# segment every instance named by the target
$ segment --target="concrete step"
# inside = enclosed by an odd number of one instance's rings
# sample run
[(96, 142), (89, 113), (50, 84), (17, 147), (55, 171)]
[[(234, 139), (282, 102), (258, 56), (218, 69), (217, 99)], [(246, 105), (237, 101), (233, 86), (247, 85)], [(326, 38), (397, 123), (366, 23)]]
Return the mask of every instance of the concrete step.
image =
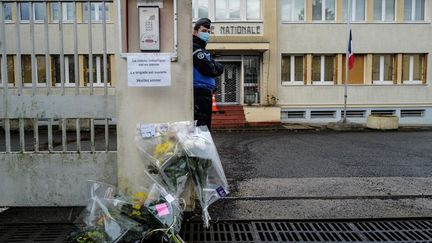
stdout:
[(228, 124), (212, 124), (212, 128), (218, 129), (229, 128), (241, 128), (246, 126), (247, 125), (243, 124), (236, 122), (238, 123)]
[(220, 112), (214, 113), (212, 116), (212, 128), (220, 129), (225, 128), (240, 128), (245, 127), (247, 123), (245, 117), (243, 106), (219, 106), (218, 108)]
[(212, 120), (245, 120), (245, 116), (243, 115), (236, 115), (231, 114), (227, 115), (215, 115), (217, 116), (213, 115), (212, 117)]
[(226, 111), (237, 111), (241, 110), (241, 111), (245, 110), (242, 108), (244, 107), (239, 105), (227, 106), (217, 105), (217, 107), (219, 110)]

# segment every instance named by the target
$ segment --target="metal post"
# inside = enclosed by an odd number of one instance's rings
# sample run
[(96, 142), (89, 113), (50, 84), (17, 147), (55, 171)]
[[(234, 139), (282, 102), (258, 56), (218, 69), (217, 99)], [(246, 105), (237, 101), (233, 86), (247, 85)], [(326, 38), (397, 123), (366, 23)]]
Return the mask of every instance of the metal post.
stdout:
[(60, 43), (60, 69), (61, 89), (61, 95), (64, 96), (65, 94), (65, 66), (64, 47), (64, 35), (63, 16), (63, 3), (61, 2), (59, 2), (59, 19), (60, 37), (59, 35)]
[(92, 42), (92, 19), (91, 8), (91, 4), (90, 0), (87, 1), (88, 19), (88, 34), (89, 48), (89, 52), (88, 65), (89, 69), (90, 95), (93, 95), (94, 90), (93, 89), (93, 61)]
[(46, 76), (46, 81), (47, 79), (46, 85), (46, 89), (47, 95), (50, 95), (51, 91), (51, 72), (50, 74), (51, 67), (50, 63), (49, 46), (49, 42), (50, 40), (49, 35), (48, 18), (48, 14), (47, 14), (49, 9), (48, 6), (48, 2), (45, 2), (45, 17), (44, 28), (46, 40), (45, 41), (45, 56)]
[(19, 131), (20, 145), (20, 149), (23, 154), (25, 151), (25, 133), (24, 124), (24, 120), (23, 118), (19, 118)]
[(49, 152), (53, 152), (54, 148), (53, 150), (53, 128), (52, 130), (53, 124), (53, 120), (54, 119), (50, 118), (48, 120), (48, 148)]
[(35, 18), (34, 13), (35, 3), (33, 2), (29, 2), (29, 9), (30, 25), (30, 29), (31, 49), (31, 64), (32, 70), (31, 74), (32, 78), (32, 94), (36, 96), (36, 87), (38, 82), (37, 71), (37, 61), (35, 53), (35, 39), (34, 20)]
[(348, 99), (347, 90), (347, 86), (349, 75), (348, 63), (349, 61), (349, 52), (348, 48), (350, 44), (350, 34), (351, 26), (350, 28), (351, 16), (351, 0), (347, 0), (348, 2), (348, 11), (347, 26), (347, 30), (348, 34), (347, 35), (347, 40), (348, 45), (346, 51), (346, 64), (345, 62), (346, 68), (345, 78), (344, 87), (344, 110), (343, 123), (346, 123), (347, 121), (347, 97)]
[(67, 120), (63, 118), (64, 119), (61, 119), (62, 135), (62, 151), (65, 152), (67, 151)]
[(78, 46), (78, 41), (77, 18), (77, 2), (75, 2), (74, 4), (73, 2), (74, 8), (74, 24), (73, 22), (74, 28), (74, 71), (75, 79), (74, 77), (75, 83), (75, 94), (78, 95), (79, 95), (80, 91), (79, 89), (80, 85), (79, 74), (79, 69)]
[[(1, 61), (0, 65), (2, 70), (0, 79), (2, 80), (3, 84), (4, 91), (3, 94), (3, 100), (4, 98), (3, 105), (5, 110), (7, 113), (7, 104), (8, 84), (7, 61), (7, 57), (5, 29), (5, 19), (3, 9), (3, 2), (0, 2), (0, 22), (1, 20), (0, 29), (0, 45), (2, 57), (1, 55)], [(10, 128), (10, 120), (6, 112), (4, 122), (5, 138), (5, 142), (6, 152), (9, 153), (11, 152)]]
[(7, 61), (7, 56), (6, 41), (5, 20), (3, 9), (3, 2), (0, 2), (0, 10), (1, 8), (0, 17), (1, 24), (0, 27), (1, 27), (0, 34), (0, 44), (2, 57), (1, 60), (1, 68), (2, 70), (1, 75), (1, 79), (3, 83), (4, 93), (5, 97), (6, 97), (8, 90), (8, 82)]
[(80, 118), (76, 119), (76, 132), (77, 148), (77, 152), (81, 152), (81, 141), (80, 126), (80, 119), (78, 119)]
[(21, 52), (21, 48), (20, 25), (20, 21), (18, 21), (19, 17), (19, 10), (18, 12), (19, 7), (18, 2), (15, 2), (14, 6), (15, 6), (16, 19), (15, 23), (16, 37), (16, 52), (17, 50), (16, 57), (17, 57), (16, 62), (16, 74), (18, 89), (18, 95), (22, 95), (23, 86), (22, 73), (22, 69)]
[(108, 85), (107, 81), (108, 79), (107, 74), (108, 76), (107, 67), (107, 43), (106, 36), (107, 38), (106, 21), (106, 3), (107, 2), (103, 1), (103, 71), (104, 81), (103, 79), (104, 85), (104, 95), (107, 100), (108, 92)]
[(96, 151), (95, 146), (95, 134), (94, 119), (92, 119), (94, 118), (90, 119), (90, 138), (91, 142), (90, 140), (91, 146), (91, 152), (95, 152)]
[(33, 121), (34, 138), (34, 150), (35, 152), (39, 152), (39, 129), (38, 129), (39, 127), (38, 118), (34, 118)]

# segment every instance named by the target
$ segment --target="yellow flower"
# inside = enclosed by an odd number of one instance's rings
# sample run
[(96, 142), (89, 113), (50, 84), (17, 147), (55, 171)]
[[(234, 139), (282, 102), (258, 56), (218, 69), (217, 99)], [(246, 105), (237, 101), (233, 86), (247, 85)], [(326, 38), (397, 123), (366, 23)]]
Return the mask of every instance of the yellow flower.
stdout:
[(154, 157), (159, 160), (160, 159), (161, 159), (166, 155), (169, 153), (173, 152), (175, 145), (175, 144), (173, 141), (169, 140), (165, 142), (157, 145), (155, 148), (154, 153)]
[(148, 194), (145, 192), (141, 191), (134, 194), (132, 199), (133, 203), (133, 208), (136, 209), (140, 209), (141, 207), (144, 203), (147, 198)]

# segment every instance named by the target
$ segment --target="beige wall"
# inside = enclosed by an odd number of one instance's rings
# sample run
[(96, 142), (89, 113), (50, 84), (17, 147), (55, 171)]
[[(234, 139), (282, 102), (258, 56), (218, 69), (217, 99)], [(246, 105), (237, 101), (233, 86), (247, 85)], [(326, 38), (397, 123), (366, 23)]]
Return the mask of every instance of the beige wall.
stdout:
[(271, 107), (261, 106), (263, 107), (244, 106), (244, 111), (247, 122), (280, 122), (280, 113), (281, 111), (279, 107)]
[[(349, 85), (348, 90), (348, 104), (355, 106), (364, 106), (371, 107), (383, 105), (398, 107), (403, 106), (432, 106), (431, 66), (432, 42), (432, 27), (430, 14), (432, 9), (431, 1), (427, 1), (425, 23), (374, 23), (370, 18), (373, 13), (372, 1), (368, 1), (368, 18), (367, 23), (352, 23), (354, 53), (360, 54), (368, 54), (365, 63), (365, 80), (364, 85)], [(321, 23), (317, 24), (307, 23), (279, 23), (279, 51), (277, 76), (279, 89), (278, 96), (281, 107), (341, 107), (343, 103), (343, 96), (344, 92), (342, 70), (345, 63), (341, 63), (343, 55), (337, 55), (338, 64), (336, 85), (324, 86), (313, 85), (305, 86), (281, 86), (280, 78), (281, 54), (288, 54), (331, 54), (339, 54), (346, 53), (347, 43), (347, 27), (345, 23)], [(427, 75), (427, 85), (400, 85), (401, 75), (401, 55), (396, 55), (396, 64), (397, 72), (395, 73), (397, 85), (387, 85), (383, 86), (371, 85), (371, 75), (372, 67), (371, 60), (372, 54), (384, 54), (387, 53), (391, 54), (408, 53), (423, 53), (428, 54)], [(403, 21), (403, 1), (397, 0), (397, 21)], [(341, 15), (341, 9), (339, 8), (337, 17)], [(342, 0), (339, 1), (337, 6), (341, 6)]]
[[(116, 61), (119, 68), (117, 70), (117, 108), (118, 126), (117, 130), (118, 142), (118, 172), (119, 186), (126, 191), (137, 190), (132, 185), (142, 184), (144, 168), (143, 162), (134, 143), (134, 139), (137, 123), (168, 122), (187, 120), (193, 120), (192, 79), (192, 42), (191, 38), (192, 28), (190, 24), (192, 20), (191, 13), (191, 0), (181, 0), (178, 6), (179, 12), (179, 22), (178, 26), (179, 40), (179, 46), (178, 61), (172, 63), (172, 86), (168, 87), (148, 88), (129, 88), (127, 84), (126, 64), (126, 60), (117, 55)], [(173, 47), (172, 0), (165, 0), (163, 9), (161, 12), (161, 30), (166, 30), (162, 36), (161, 41), (162, 52), (171, 52)], [(135, 30), (138, 30), (138, 21), (136, 7), (136, 0), (129, 1), (129, 9), (132, 13), (129, 16), (129, 52), (138, 52), (138, 47), (139, 40)], [(126, 34), (125, 17), (122, 17), (122, 27), (123, 47), (126, 40)], [(121, 1), (123, 14), (125, 16), (125, 1)], [(119, 0), (114, 2), (117, 4)]]

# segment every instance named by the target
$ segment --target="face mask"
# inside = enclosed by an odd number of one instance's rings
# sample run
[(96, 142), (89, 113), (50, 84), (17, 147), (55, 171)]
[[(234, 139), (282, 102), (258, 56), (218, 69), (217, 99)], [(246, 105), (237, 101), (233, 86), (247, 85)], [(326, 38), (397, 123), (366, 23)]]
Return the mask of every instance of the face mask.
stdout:
[(208, 42), (210, 35), (208, 32), (199, 32), (198, 35), (198, 37), (202, 40), (206, 42)]

